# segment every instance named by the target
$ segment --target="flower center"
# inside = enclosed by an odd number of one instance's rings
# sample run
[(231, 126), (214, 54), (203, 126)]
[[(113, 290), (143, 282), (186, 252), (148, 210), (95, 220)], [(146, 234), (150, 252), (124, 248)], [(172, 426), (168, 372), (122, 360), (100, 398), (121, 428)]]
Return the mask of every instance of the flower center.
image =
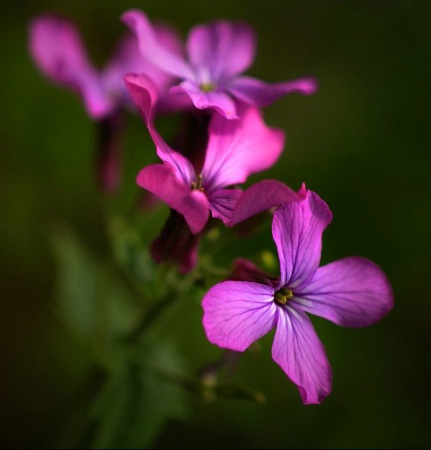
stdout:
[(197, 178), (197, 181), (193, 181), (191, 184), (191, 189), (194, 190), (198, 190), (203, 192), (204, 190), (203, 185), (202, 187), (203, 181), (203, 177), (201, 173)]
[(204, 92), (211, 92), (215, 90), (216, 88), (216, 87), (215, 83), (211, 82), (205, 82), (200, 85), (200, 89)]
[(289, 299), (293, 298), (293, 293), (290, 289), (284, 288), (282, 288), (274, 293), (274, 301), (279, 305), (285, 305)]

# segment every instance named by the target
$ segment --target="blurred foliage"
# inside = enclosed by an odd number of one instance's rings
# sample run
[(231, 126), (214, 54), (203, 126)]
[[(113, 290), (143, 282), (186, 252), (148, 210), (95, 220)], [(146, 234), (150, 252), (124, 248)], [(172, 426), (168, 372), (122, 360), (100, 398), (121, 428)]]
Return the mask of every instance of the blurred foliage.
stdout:
[[(56, 0), (5, 2), (0, 11), (0, 38), (2, 52), (0, 197), (2, 215), (0, 238), (1, 249), (0, 356), (4, 366), (0, 379), (2, 405), (0, 444), (4, 447), (134, 446), (136, 442), (157, 448), (427, 447), (429, 443), (429, 400), (427, 390), (430, 338), (430, 305), (427, 284), (430, 246), (429, 119), (430, 101), (427, 86), (430, 77), (428, 25), (431, 3), (425, 0), (270, 1), (141, 2), (130, 4), (120, 1), (60, 2)], [(271, 334), (235, 362), (233, 369), (214, 378), (211, 364), (223, 361), (224, 353), (206, 341), (201, 323), (202, 312), (199, 302), (208, 284), (223, 277), (215, 271), (206, 281), (198, 269), (188, 281), (170, 268), (154, 266), (146, 250), (169, 212), (160, 204), (141, 215), (132, 212), (140, 197), (134, 178), (141, 167), (155, 160), (153, 146), (139, 117), (131, 117), (127, 125), (125, 165), (122, 189), (118, 197), (103, 201), (94, 178), (96, 132), (75, 95), (49, 84), (34, 66), (27, 52), (27, 25), (32, 16), (49, 10), (68, 16), (79, 25), (93, 60), (102, 65), (124, 27), (117, 18), (128, 7), (142, 7), (151, 17), (174, 23), (184, 36), (192, 25), (217, 18), (244, 20), (256, 28), (259, 50), (250, 74), (272, 82), (311, 74), (319, 80), (321, 90), (312, 97), (290, 96), (265, 110), (266, 121), (287, 131), (287, 145), (281, 160), (270, 172), (250, 178), (250, 183), (264, 177), (277, 178), (296, 188), (304, 181), (325, 199), (333, 211), (335, 219), (324, 235), (323, 263), (356, 253), (380, 263), (393, 283), (397, 307), (377, 326), (360, 330), (345, 330), (322, 320), (312, 318), (334, 369), (333, 392), (322, 405), (303, 407), (297, 391), (270, 357)], [(200, 257), (206, 268), (229, 267), (234, 257), (246, 257), (276, 273), (269, 219), (263, 219), (252, 236), (243, 236), (234, 230), (214, 230), (201, 245)], [(178, 123), (171, 117), (159, 130), (167, 138)], [(172, 287), (182, 285), (180, 298), (167, 302)], [(229, 400), (229, 396), (260, 400), (265, 393), (266, 403)], [(142, 318), (158, 316), (151, 328)], [(123, 345), (132, 335), (134, 346)]]

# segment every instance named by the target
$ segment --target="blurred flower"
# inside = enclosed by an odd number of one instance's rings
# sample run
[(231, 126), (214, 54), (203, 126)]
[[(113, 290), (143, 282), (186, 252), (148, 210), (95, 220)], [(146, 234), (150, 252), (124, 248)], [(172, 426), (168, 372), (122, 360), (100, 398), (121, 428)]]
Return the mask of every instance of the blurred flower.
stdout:
[[(98, 131), (97, 152), (97, 179), (102, 190), (106, 193), (116, 192), (120, 183), (122, 144), (124, 126), (123, 109), (131, 107), (132, 103), (123, 82), (124, 74), (131, 71), (144, 72), (153, 80), (161, 94), (161, 99), (157, 107), (159, 111), (182, 108), (188, 104), (165, 94), (176, 79), (153, 65), (140, 54), (135, 36), (129, 33), (120, 41), (111, 59), (103, 70), (96, 69), (89, 61), (78, 31), (74, 24), (64, 18), (49, 14), (34, 17), (30, 25), (30, 52), (36, 64), (46, 77), (58, 84), (72, 90), (80, 95), (84, 103), (88, 115), (97, 122)], [(174, 54), (180, 51), (179, 40), (171, 29), (161, 25), (156, 25), (154, 31), (161, 44)]]
[(393, 305), (393, 294), (390, 284), (382, 270), (372, 262), (362, 257), (348, 257), (319, 268), (323, 231), (332, 219), (332, 214), (327, 205), (314, 193), (309, 191), (305, 201), (288, 203), (275, 210), (272, 230), (280, 261), (280, 278), (276, 281), (263, 272), (260, 277), (256, 273), (257, 267), (240, 260), (238, 272), (243, 280), (245, 276), (250, 281), (226, 281), (213, 286), (203, 299), (204, 318), (203, 323), (208, 339), (220, 347), (243, 352), (255, 341), (276, 327), (272, 353), (273, 358), (297, 386), (305, 404), (321, 403), (331, 390), (331, 369), (324, 349), (306, 313), (310, 313), (325, 318), (345, 327), (359, 327), (371, 325), (386, 315)]
[[(67, 19), (49, 14), (34, 17), (30, 25), (30, 40), (29, 45), (31, 54), (36, 64), (46, 77), (57, 83), (78, 93), (82, 98), (88, 114), (94, 119), (99, 120), (110, 115), (120, 108), (131, 105), (130, 99), (124, 86), (123, 75), (128, 72), (146, 73), (153, 80), (160, 92), (165, 93), (175, 80), (172, 76), (154, 66), (151, 62), (143, 57), (139, 50), (137, 41), (133, 34), (127, 34), (119, 43), (116, 50), (106, 66), (103, 70), (97, 70), (89, 61), (78, 31), (74, 24)], [(153, 30), (161, 46), (174, 54), (180, 52), (178, 39), (172, 30), (164, 26), (156, 25)]]
[(238, 119), (238, 108), (232, 97), (250, 105), (261, 107), (269, 105), (280, 97), (293, 92), (304, 94), (313, 94), (317, 88), (317, 82), (311, 78), (305, 78), (292, 81), (269, 84), (248, 76), (239, 75), (249, 68), (254, 59), (255, 49), (255, 38), (253, 30), (247, 24), (224, 21), (219, 21), (204, 25), (198, 25), (191, 30), (186, 45), (188, 60), (163, 46), (153, 26), (144, 13), (138, 10), (130, 10), (123, 14), (122, 19), (136, 34), (142, 55), (163, 71), (183, 80), (179, 85), (172, 88), (171, 93), (185, 93), (189, 96), (196, 108), (201, 109), (212, 108), (228, 119)]

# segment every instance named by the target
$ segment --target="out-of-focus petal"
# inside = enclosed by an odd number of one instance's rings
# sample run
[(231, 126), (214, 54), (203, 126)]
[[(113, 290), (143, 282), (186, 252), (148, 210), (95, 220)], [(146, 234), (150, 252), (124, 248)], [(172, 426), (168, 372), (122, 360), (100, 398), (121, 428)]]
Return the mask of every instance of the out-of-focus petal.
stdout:
[(274, 326), (277, 316), (277, 308), (274, 302), (274, 289), (257, 283), (236, 281), (226, 281), (213, 286), (204, 297), (202, 304), (204, 310), (203, 325), (208, 339), (212, 343), (224, 348), (239, 351), (244, 351), (254, 342), (269, 332)]
[(272, 226), (273, 237), (277, 247), (280, 263), (280, 287), (287, 286), (292, 290), (313, 277), (319, 265), (320, 261), (322, 242), (322, 233), (332, 219), (332, 213), (324, 201), (312, 191), (308, 191), (306, 199), (302, 201), (286, 203), (275, 211)]
[(256, 108), (247, 108), (241, 115), (241, 120), (229, 121), (216, 114), (212, 118), (209, 129), (209, 139), (204, 167), (202, 172), (204, 185), (207, 190), (211, 191), (239, 183), (244, 183), (249, 175), (266, 169), (272, 166), (280, 156), (284, 143), (284, 134), (282, 130), (267, 127), (262, 118), (260, 111)]
[(209, 202), (209, 207), (212, 213), (212, 216), (216, 218), (221, 219), (225, 225), (229, 225), (236, 203), (243, 191), (239, 189), (221, 189), (211, 193), (208, 198)]
[(65, 19), (54, 15), (43, 15), (34, 19), (30, 25), (30, 51), (37, 65), (48, 78), (80, 94), (84, 101), (88, 114), (92, 117), (98, 119), (110, 114), (116, 105), (105, 93), (98, 73), (89, 62), (83, 45), (77, 29), (72, 23)]
[(165, 202), (173, 209), (183, 215), (192, 232), (197, 233), (203, 229), (209, 217), (209, 207), (207, 198), (203, 193), (197, 190), (192, 191), (190, 187), (184, 184), (182, 180), (177, 177), (173, 168), (167, 165), (159, 164), (148, 166), (141, 170), (137, 177), (137, 184), (143, 188), (151, 192)]
[(294, 191), (286, 185), (276, 180), (263, 180), (252, 185), (243, 192), (236, 203), (231, 220), (227, 225), (232, 226), (249, 218), (261, 212), (288, 202), (296, 202), (306, 199), (306, 189), (304, 183), (298, 192)]
[(102, 74), (102, 78), (105, 88), (114, 95), (120, 96), (121, 95), (125, 100), (130, 98), (127, 94), (123, 79), (124, 75), (131, 72), (140, 72), (143, 65), (142, 63), (144, 60), (140, 54), (136, 38), (133, 34), (128, 34), (121, 39), (116, 48), (112, 57), (106, 66)]
[(280, 365), (289, 378), (298, 386), (304, 404), (320, 404), (331, 391), (332, 381), (331, 369), (324, 348), (315, 332), (312, 323), (305, 313), (288, 306), (279, 309), (275, 335), (272, 350), (272, 356), (275, 362)]
[(235, 78), (225, 86), (225, 89), (238, 99), (248, 104), (261, 107), (268, 106), (282, 96), (292, 93), (297, 93), (307, 95), (311, 95), (317, 90), (318, 86), (317, 81), (312, 78), (304, 78), (286, 82), (272, 83), (266, 83), (255, 78), (243, 76)]
[(194, 75), (192, 69), (184, 59), (176, 51), (164, 46), (160, 38), (157, 34), (154, 27), (150, 22), (145, 14), (138, 10), (129, 10), (121, 16), (122, 20), (136, 35), (138, 40), (141, 53), (147, 60), (164, 71), (176, 77), (188, 79), (193, 79)]
[(227, 119), (238, 119), (237, 110), (235, 103), (230, 96), (220, 90), (216, 90), (209, 92), (203, 92), (195, 82), (186, 80), (179, 85), (171, 88), (170, 93), (174, 95), (178, 95), (185, 92), (190, 98), (192, 102), (197, 109), (213, 109)]
[(153, 81), (145, 75), (127, 74), (124, 78), (127, 88), (135, 104), (138, 108), (146, 124), (156, 147), (157, 154), (161, 160), (175, 169), (184, 182), (190, 187), (195, 175), (193, 167), (189, 160), (179, 153), (170, 148), (156, 130), (153, 122), (154, 118), (154, 108), (158, 99), (158, 91)]
[(167, 94), (160, 97), (157, 104), (157, 113), (161, 115), (163, 114), (167, 114), (176, 112), (181, 111), (181, 112), (186, 111), (186, 112), (195, 110), (194, 106), (189, 95), (184, 91), (172, 93), (169, 89)]
[(247, 24), (222, 21), (218, 21), (209, 24), (199, 25), (193, 28), (189, 35), (187, 43), (187, 51), (190, 62), (196, 73), (196, 80), (198, 83), (221, 82), (228, 79), (232, 76), (245, 71), (253, 62), (256, 44), (254, 32)]
[(102, 79), (106, 90), (113, 95), (118, 97), (124, 103), (131, 103), (130, 97), (127, 92), (123, 78), (128, 73), (144, 73), (154, 82), (157, 87), (158, 91), (166, 95), (169, 87), (174, 82), (174, 78), (159, 69), (144, 58), (140, 52), (136, 36), (130, 33), (125, 36), (120, 42), (115, 51), (113, 56), (108, 64), (102, 74)]
[(393, 293), (389, 281), (381, 268), (369, 260), (361, 257), (348, 257), (320, 267), (311, 281), (306, 286), (298, 288), (298, 292), (292, 300), (299, 304), (302, 309), (310, 313), (332, 321), (339, 325), (346, 327), (361, 327), (370, 325), (382, 319), (393, 308)]

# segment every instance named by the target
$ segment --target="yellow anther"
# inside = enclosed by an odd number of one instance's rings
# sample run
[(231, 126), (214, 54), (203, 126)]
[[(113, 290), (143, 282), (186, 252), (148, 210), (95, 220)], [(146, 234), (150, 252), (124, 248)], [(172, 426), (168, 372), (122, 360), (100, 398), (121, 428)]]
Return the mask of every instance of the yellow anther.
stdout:
[(281, 288), (279, 292), (280, 292), (285, 296), (287, 300), (292, 298), (293, 296), (293, 292), (289, 289), (285, 288)]
[(197, 181), (193, 181), (191, 184), (191, 189), (193, 190), (197, 190), (204, 191), (203, 184), (203, 177), (201, 173), (197, 178)]
[(293, 294), (291, 290), (286, 288), (282, 288), (274, 293), (274, 301), (279, 305), (285, 305), (289, 299), (293, 298)]

